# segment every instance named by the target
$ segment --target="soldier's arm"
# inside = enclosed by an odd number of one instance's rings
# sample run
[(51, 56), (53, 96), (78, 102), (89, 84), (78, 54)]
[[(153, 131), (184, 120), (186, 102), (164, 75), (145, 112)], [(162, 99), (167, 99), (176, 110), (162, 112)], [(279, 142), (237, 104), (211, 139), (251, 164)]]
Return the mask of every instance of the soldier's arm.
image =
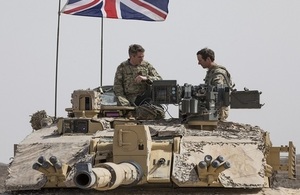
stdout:
[(218, 69), (214, 72), (211, 82), (211, 84), (215, 86), (218, 84), (227, 84), (225, 76), (228, 73), (224, 70), (222, 69)]
[(125, 95), (123, 79), (123, 71), (124, 71), (122, 66), (120, 64), (120, 67), (119, 65), (115, 74), (114, 83), (114, 87), (113, 85), (114, 92), (118, 100), (118, 104), (125, 106), (130, 105), (130, 103), (127, 99)]
[(226, 84), (226, 82), (224, 76), (221, 74), (215, 74), (213, 78), (212, 79), (211, 84), (215, 86), (218, 84)]
[(150, 82), (153, 82), (155, 80), (162, 80), (162, 78), (156, 70), (150, 63), (148, 66), (149, 75), (147, 77)]
[(122, 96), (126, 97), (125, 96), (123, 85), (123, 70), (122, 66), (118, 66), (115, 74), (114, 83), (114, 87), (113, 85), (114, 91), (116, 96)]

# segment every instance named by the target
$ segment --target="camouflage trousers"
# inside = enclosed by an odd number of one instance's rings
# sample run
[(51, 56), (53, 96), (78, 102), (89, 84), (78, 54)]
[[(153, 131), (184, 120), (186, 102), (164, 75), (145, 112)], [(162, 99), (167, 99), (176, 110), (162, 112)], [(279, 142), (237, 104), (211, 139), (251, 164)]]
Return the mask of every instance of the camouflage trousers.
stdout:
[(125, 97), (119, 96), (117, 96), (117, 99), (118, 105), (125, 106), (130, 106), (130, 104), (129, 99), (128, 101)]
[(141, 95), (135, 94), (131, 94), (133, 95), (127, 95), (126, 98), (121, 96), (119, 96), (117, 97), (118, 101), (118, 104), (124, 106), (139, 106), (143, 104), (148, 102), (149, 103), (151, 99), (151, 97), (146, 94)]
[(225, 121), (225, 119), (227, 119), (229, 115), (229, 108), (227, 107), (221, 107), (221, 109), (219, 111), (219, 120), (221, 121)]

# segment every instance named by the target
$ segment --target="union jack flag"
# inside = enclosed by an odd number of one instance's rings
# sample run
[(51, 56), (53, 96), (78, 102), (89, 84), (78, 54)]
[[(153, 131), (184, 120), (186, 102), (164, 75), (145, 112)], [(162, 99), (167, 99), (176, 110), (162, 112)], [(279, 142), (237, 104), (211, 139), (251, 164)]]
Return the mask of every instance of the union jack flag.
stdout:
[(83, 16), (99, 17), (121, 19), (131, 19), (135, 20), (156, 21), (162, 21), (166, 19), (168, 12), (168, 6), (169, 0), (69, 0), (63, 8), (61, 12), (65, 14), (69, 14)]

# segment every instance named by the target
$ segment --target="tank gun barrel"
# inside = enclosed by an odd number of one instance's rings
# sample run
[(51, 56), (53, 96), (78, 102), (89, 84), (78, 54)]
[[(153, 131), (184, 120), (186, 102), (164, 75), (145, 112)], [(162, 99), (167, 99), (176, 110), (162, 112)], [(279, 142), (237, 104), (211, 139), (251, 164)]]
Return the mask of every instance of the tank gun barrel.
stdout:
[(114, 189), (121, 185), (136, 185), (141, 179), (143, 175), (142, 169), (137, 163), (133, 162), (124, 162), (120, 164), (110, 163), (106, 163), (100, 164), (93, 169), (91, 163), (80, 163), (76, 165), (76, 173), (73, 179), (76, 186), (82, 189), (86, 189), (93, 188), (102, 191)]

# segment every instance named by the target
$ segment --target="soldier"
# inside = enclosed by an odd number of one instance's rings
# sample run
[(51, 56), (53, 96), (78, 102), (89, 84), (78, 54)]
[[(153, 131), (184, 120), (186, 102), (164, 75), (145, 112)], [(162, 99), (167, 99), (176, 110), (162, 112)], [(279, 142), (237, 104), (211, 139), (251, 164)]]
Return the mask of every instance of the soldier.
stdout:
[(147, 98), (145, 92), (147, 91), (148, 85), (152, 84), (153, 80), (161, 80), (161, 77), (152, 65), (148, 62), (143, 60), (145, 51), (143, 47), (137, 44), (129, 45), (129, 49), (128, 51), (129, 55), (129, 59), (123, 62), (118, 66), (115, 74), (114, 85), (114, 92), (118, 99), (119, 104), (124, 105), (131, 105), (138, 106), (142, 104)]
[[(207, 85), (217, 86), (219, 84), (226, 84), (229, 88), (233, 87), (230, 74), (225, 67), (218, 65), (214, 62), (215, 58), (214, 51), (208, 48), (204, 48), (197, 52), (197, 54), (198, 64), (202, 66), (204, 69), (208, 69), (204, 80)], [(229, 108), (227, 107), (222, 107), (219, 111), (219, 120), (224, 120), (228, 117), (229, 113)]]

